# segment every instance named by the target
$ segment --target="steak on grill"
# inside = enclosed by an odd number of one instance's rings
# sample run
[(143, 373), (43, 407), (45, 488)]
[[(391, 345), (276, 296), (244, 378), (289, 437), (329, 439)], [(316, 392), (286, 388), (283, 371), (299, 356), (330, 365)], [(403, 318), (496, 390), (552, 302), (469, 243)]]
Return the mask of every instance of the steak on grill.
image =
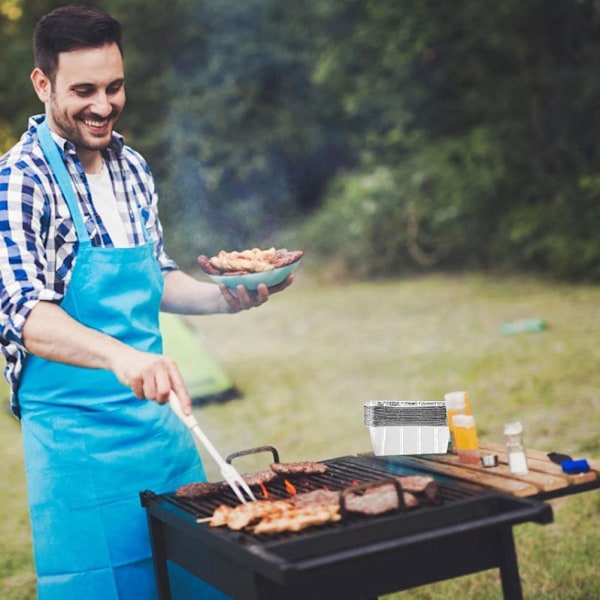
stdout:
[(401, 476), (396, 478), (404, 491), (417, 495), (429, 503), (434, 504), (439, 504), (441, 501), (441, 493), (439, 484), (433, 477), (422, 475), (414, 475), (412, 476)]
[(313, 490), (315, 491), (298, 494), (292, 498), (292, 503), (297, 507), (340, 505), (340, 492), (327, 490)]
[(257, 486), (268, 483), (277, 477), (277, 473), (271, 470), (266, 470), (253, 473), (242, 474), (242, 477), (246, 483), (250, 486)]
[(362, 490), (363, 486), (359, 486), (356, 490), (350, 489), (346, 490), (343, 495), (343, 503), (345, 511), (352, 513), (359, 513), (365, 515), (377, 515), (396, 510), (414, 508), (420, 505), (416, 496), (409, 492), (404, 491), (392, 482), (373, 485)]

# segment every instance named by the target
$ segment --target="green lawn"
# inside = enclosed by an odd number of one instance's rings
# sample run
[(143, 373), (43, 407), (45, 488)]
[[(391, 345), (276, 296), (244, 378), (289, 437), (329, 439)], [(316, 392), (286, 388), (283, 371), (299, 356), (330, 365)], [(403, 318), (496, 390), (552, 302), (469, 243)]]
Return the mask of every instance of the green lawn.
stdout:
[[(278, 447), (282, 460), (321, 459), (370, 450), (369, 434), (362, 421), (363, 402), (375, 399), (439, 400), (447, 390), (466, 389), (470, 394), (481, 438), (501, 443), (503, 422), (517, 418), (524, 422), (527, 445), (543, 450), (569, 453), (576, 457), (599, 458), (600, 376), (600, 287), (557, 284), (526, 278), (501, 279), (481, 276), (446, 277), (440, 276), (380, 283), (321, 284), (300, 269), (295, 285), (262, 308), (233, 316), (198, 317), (191, 320), (211, 352), (244, 393), (241, 399), (196, 409), (203, 427), (223, 454), (268, 443)], [(556, 521), (546, 526), (527, 524), (515, 528), (519, 565), (526, 599), (586, 599), (600, 597), (600, 574), (596, 566), (600, 548), (600, 494), (596, 491), (552, 502)], [(34, 598), (22, 462), (17, 422), (4, 413), (0, 421), (0, 467), (6, 489), (1, 517), (0, 596), (9, 600)], [(386, 600), (409, 598), (463, 598), (492, 599), (501, 597), (498, 572), (491, 571), (389, 596)], [(542, 317), (551, 327), (541, 333), (503, 336), (499, 329), (503, 322), (526, 317)], [(265, 467), (260, 458), (239, 462), (242, 471)], [(209, 456), (204, 457), (210, 477), (219, 477)]]

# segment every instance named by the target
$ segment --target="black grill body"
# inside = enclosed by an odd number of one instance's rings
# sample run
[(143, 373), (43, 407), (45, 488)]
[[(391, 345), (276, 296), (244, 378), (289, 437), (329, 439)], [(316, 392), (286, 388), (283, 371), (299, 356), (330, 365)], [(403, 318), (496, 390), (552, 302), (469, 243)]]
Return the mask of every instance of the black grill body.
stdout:
[[(215, 528), (195, 520), (209, 517), (220, 504), (236, 505), (237, 501), (230, 489), (200, 501), (146, 491), (141, 494), (142, 504), (147, 511), (159, 591), (161, 600), (171, 599), (165, 561), (172, 560), (238, 600), (363, 600), (433, 582), (494, 568), (499, 568), (504, 596), (514, 600), (522, 597), (512, 527), (523, 522), (548, 523), (552, 521), (552, 507), (538, 500), (526, 499), (490, 492), (480, 486), (434, 475), (440, 486), (442, 503), (435, 505), (423, 504), (415, 509), (376, 516), (349, 515), (340, 521), (292, 533), (257, 535), (249, 531), (236, 532), (223, 527)], [(325, 474), (289, 478), (299, 493), (320, 489), (342, 490), (350, 486), (386, 479), (393, 475), (424, 474), (373, 455), (341, 457), (323, 461), (329, 468)], [(289, 494), (282, 481), (268, 484), (269, 498), (288, 498)]]

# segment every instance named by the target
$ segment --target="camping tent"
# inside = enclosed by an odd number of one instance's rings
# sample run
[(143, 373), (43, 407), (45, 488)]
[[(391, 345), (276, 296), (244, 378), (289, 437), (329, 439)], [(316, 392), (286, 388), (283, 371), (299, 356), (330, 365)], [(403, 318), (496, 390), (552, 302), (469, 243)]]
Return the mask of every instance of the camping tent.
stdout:
[(163, 349), (165, 354), (175, 359), (181, 371), (194, 405), (225, 401), (241, 396), (239, 391), (217, 362), (202, 344), (197, 334), (189, 324), (181, 316), (167, 313), (160, 313), (160, 323), (163, 340)]

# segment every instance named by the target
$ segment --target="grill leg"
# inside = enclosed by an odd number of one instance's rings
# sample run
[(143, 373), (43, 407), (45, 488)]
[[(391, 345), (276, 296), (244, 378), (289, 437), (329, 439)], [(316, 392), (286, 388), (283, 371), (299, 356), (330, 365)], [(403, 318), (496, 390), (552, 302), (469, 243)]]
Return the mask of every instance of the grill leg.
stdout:
[(151, 543), (153, 555), (153, 560), (155, 572), (158, 594), (160, 600), (171, 600), (170, 586), (169, 582), (166, 551), (165, 552), (166, 544), (163, 532), (163, 523), (157, 519), (149, 516), (148, 521), (151, 534)]
[(518, 567), (517, 558), (512, 529), (511, 527), (505, 527), (499, 532), (501, 549), (500, 572), (503, 594), (505, 600), (523, 600), (522, 591)]

